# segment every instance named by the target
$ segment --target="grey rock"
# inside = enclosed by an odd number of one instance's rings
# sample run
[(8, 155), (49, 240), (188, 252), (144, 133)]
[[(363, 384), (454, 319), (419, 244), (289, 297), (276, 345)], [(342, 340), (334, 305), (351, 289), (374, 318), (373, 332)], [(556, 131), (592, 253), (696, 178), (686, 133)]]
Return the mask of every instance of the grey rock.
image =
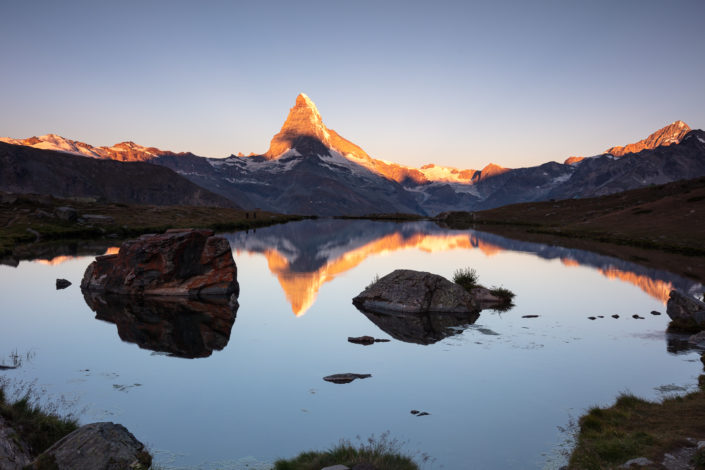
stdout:
[(626, 462), (618, 468), (628, 469), (633, 468), (638, 468), (655, 465), (653, 462), (647, 458), (643, 457), (632, 459)]
[(699, 325), (705, 326), (705, 303), (691, 296), (684, 294), (679, 291), (674, 289), (670, 293), (669, 299), (667, 303), (667, 313), (671, 320), (693, 320)]
[(371, 374), (342, 373), (340, 374), (335, 374), (328, 376), (324, 377), (323, 380), (334, 383), (339, 384), (346, 384), (351, 382), (357, 379), (363, 379), (371, 377)]
[(13, 428), (0, 416), (0, 469), (7, 470), (20, 470), (31, 462), (28, 450), (25, 446), (13, 439), (15, 432)]
[(350, 468), (344, 465), (340, 464), (336, 465), (330, 466), (320, 469), (323, 470), (350, 470)]
[(54, 212), (55, 216), (61, 220), (69, 222), (75, 222), (78, 218), (78, 212), (73, 207), (67, 206), (62, 206), (56, 208)]
[(33, 462), (36, 463), (40, 458), (47, 459), (53, 458), (59, 470), (112, 470), (141, 468), (137, 465), (142, 464), (143, 468), (148, 468), (151, 458), (147, 463), (142, 455), (147, 455), (143, 444), (139, 441), (122, 425), (109, 422), (87, 424), (74, 431), (57, 442), (48, 449)]
[(363, 462), (354, 465), (351, 470), (377, 470), (377, 467), (367, 462)]
[(57, 290), (64, 289), (68, 287), (72, 284), (71, 282), (65, 279), (56, 279), (56, 288)]
[[(458, 285), (438, 275), (426, 272), (407, 270), (395, 270), (371, 285), (353, 299), (353, 304), (360, 309), (383, 313), (454, 313), (477, 312), (482, 308), (479, 299)], [(479, 291), (478, 296), (482, 296), (482, 302), (487, 303), (486, 293)], [(499, 304), (499, 299), (495, 298)]]

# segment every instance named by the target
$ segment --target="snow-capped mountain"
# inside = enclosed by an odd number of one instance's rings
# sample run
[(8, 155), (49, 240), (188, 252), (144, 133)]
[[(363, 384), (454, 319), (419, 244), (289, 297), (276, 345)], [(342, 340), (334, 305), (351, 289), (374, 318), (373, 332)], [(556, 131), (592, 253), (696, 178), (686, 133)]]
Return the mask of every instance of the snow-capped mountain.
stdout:
[(455, 168), (430, 164), (414, 168), (370, 157), (361, 147), (347, 140), (325, 125), (315, 103), (303, 93), (298, 96), (281, 129), (271, 140), (268, 151), (262, 155), (233, 155), (224, 159), (200, 157), (191, 153), (176, 153), (125, 141), (110, 147), (96, 147), (51, 134), (19, 140), (6, 138), (0, 140), (13, 144), (60, 151), (93, 158), (126, 161), (145, 161), (170, 168), (194, 183), (227, 198), (248, 209), (258, 208), (285, 213), (328, 215), (361, 215), (373, 213), (409, 212), (432, 215), (443, 211), (485, 209), (512, 203), (561, 198), (596, 196), (659, 183), (705, 175), (705, 133), (699, 130), (692, 131), (683, 121), (676, 121), (637, 143), (611, 148), (601, 155), (590, 157), (571, 157), (563, 163), (551, 162), (532, 167), (511, 169), (490, 163), (480, 170)]

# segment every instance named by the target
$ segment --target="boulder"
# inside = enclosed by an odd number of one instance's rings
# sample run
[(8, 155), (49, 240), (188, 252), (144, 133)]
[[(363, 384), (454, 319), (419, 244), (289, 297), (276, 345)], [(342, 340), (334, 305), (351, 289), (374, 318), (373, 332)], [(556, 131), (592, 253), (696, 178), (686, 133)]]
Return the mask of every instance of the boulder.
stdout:
[(395, 270), (369, 286), (361, 293), (353, 299), (353, 304), (359, 309), (382, 313), (458, 313), (477, 312), (481, 309), (480, 302), (472, 295), (460, 286), (438, 275), (432, 273), (409, 270)]
[(60, 279), (56, 279), (56, 290), (60, 290), (68, 287), (72, 284), (69, 280), (58, 278)]
[(57, 207), (54, 211), (55, 216), (61, 220), (69, 222), (75, 222), (78, 218), (78, 212), (73, 207), (67, 206), (60, 206), (62, 207)]
[(670, 293), (669, 299), (667, 303), (667, 314), (674, 322), (694, 322), (700, 326), (705, 327), (705, 303), (681, 292), (674, 289)]
[(122, 244), (117, 254), (99, 256), (85, 271), (81, 286), (83, 290), (105, 293), (139, 295), (182, 296), (193, 298), (205, 296), (227, 296), (235, 299), (239, 293), (239, 286), (237, 282), (237, 270), (228, 240), (222, 237), (216, 237), (211, 230), (173, 229), (161, 234), (148, 234)]
[[(122, 425), (109, 422), (101, 422), (85, 425), (69, 434), (54, 444), (37, 458), (30, 468), (55, 468), (59, 470), (94, 470), (147, 469), (151, 464), (151, 457), (143, 444), (139, 441)], [(41, 467), (42, 463), (56, 466)]]
[(8, 425), (4, 419), (0, 415), (0, 469), (7, 470), (21, 470), (31, 462), (28, 449), (16, 438), (16, 434), (13, 428)]

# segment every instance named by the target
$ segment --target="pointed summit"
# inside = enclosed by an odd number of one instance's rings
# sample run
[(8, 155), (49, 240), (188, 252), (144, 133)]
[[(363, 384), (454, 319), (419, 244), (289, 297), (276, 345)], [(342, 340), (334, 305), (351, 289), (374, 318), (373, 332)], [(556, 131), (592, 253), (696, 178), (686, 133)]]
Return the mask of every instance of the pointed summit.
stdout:
[[(305, 93), (301, 93), (297, 96), (295, 105), (290, 110), (286, 120), (283, 125), (279, 133), (272, 138), (269, 149), (264, 155), (269, 159), (273, 159), (281, 155), (290, 149), (294, 148), (296, 143), (303, 137), (312, 138), (326, 146), (330, 146), (330, 133), (323, 123), (319, 112), (314, 102)], [(309, 142), (312, 139), (304, 139)]]
[(691, 130), (689, 126), (682, 121), (678, 120), (667, 126), (653, 133), (646, 138), (638, 142), (629, 144), (625, 146), (612, 147), (604, 152), (610, 154), (616, 157), (620, 157), (629, 153), (635, 153), (647, 149), (652, 149), (661, 146), (666, 146), (680, 142), (683, 137)]

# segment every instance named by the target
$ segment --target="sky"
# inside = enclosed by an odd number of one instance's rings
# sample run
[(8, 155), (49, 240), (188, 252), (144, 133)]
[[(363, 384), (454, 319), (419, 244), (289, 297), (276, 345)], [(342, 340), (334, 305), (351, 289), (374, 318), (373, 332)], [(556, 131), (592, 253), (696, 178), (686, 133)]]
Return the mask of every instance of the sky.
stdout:
[(142, 145), (212, 157), (265, 152), (301, 91), (316, 103), (325, 124), (375, 157), (416, 167), (428, 163), (478, 169), (491, 162), (507, 167), (523, 167), (576, 155), (593, 156), (610, 147), (633, 142), (680, 118), (694, 128), (705, 128), (705, 1), (446, 1), (211, 1), (0, 1), (0, 136), (19, 138), (52, 133), (98, 146), (130, 140)]

